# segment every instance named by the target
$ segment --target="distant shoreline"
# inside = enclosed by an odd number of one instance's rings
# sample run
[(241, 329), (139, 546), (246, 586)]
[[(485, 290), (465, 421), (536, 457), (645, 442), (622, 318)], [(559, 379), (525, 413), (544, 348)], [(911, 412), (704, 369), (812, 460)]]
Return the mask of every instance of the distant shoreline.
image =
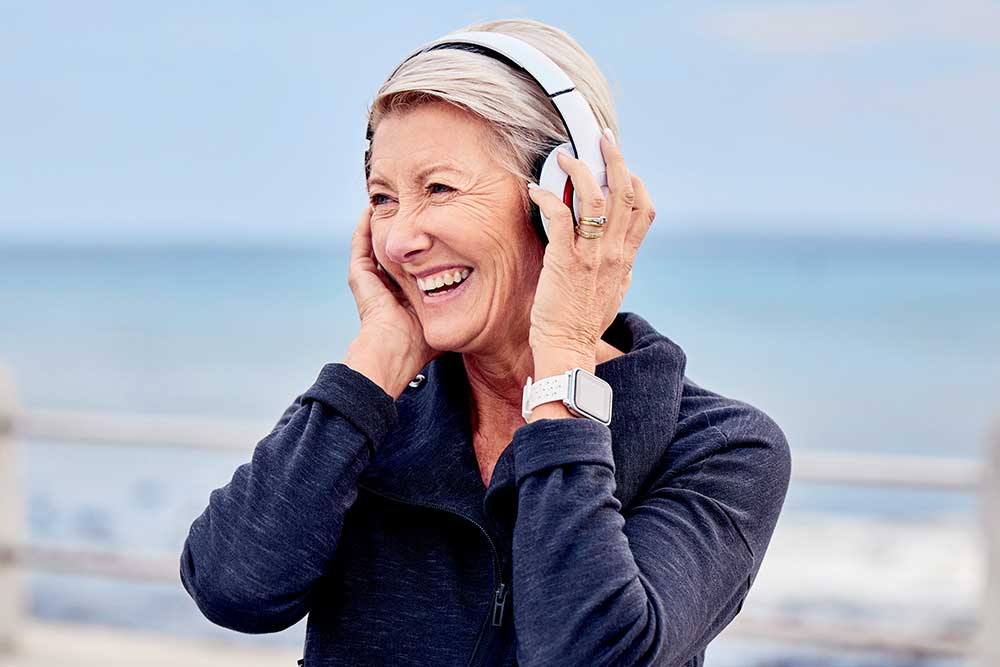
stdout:
[[(848, 232), (842, 233), (795, 233), (772, 230), (756, 232), (707, 227), (702, 232), (690, 229), (671, 230), (667, 221), (651, 231), (647, 241), (701, 245), (711, 243), (742, 245), (821, 247), (832, 249), (862, 246), (889, 248), (976, 250), (1000, 252), (1000, 235), (967, 236), (938, 234), (912, 234), (904, 235)], [(350, 232), (346, 230), (341, 234), (309, 237), (305, 242), (300, 234), (292, 237), (228, 238), (101, 238), (37, 239), (0, 236), (0, 252), (131, 250), (264, 250), (311, 251), (323, 249), (349, 249)]]

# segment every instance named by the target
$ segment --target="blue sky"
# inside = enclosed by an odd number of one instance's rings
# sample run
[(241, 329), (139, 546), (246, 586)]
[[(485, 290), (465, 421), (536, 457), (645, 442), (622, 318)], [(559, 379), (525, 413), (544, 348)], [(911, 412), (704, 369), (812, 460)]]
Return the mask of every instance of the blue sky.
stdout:
[(867, 0), (863, 2), (531, 3), (381, 2), (378, 12), (341, 2), (0, 2), (0, 240), (73, 241), (305, 241), (347, 237), (365, 200), (361, 166), (365, 110), (379, 84), (400, 59), (422, 43), (475, 20), (525, 15), (566, 29), (592, 54), (612, 83), (619, 109), (622, 145), (631, 169), (645, 180), (658, 210), (657, 231), (1000, 238), (1000, 2), (984, 0)]

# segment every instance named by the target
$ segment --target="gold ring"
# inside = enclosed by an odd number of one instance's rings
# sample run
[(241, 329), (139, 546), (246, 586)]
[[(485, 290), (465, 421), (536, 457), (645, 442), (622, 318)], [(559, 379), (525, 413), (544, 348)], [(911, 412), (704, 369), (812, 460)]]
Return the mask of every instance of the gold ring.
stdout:
[(587, 224), (592, 226), (601, 227), (605, 225), (607, 221), (606, 216), (601, 215), (596, 217), (580, 216), (579, 220), (581, 224)]
[(604, 231), (598, 232), (591, 232), (583, 231), (579, 226), (574, 229), (578, 235), (584, 238), (591, 239), (595, 239), (600, 238), (604, 235)]

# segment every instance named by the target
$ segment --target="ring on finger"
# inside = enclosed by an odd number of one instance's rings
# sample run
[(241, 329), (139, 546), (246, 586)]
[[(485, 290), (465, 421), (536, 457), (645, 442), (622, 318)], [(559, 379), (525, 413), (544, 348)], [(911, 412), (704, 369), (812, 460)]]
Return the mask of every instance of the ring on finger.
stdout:
[(579, 220), (580, 224), (585, 224), (600, 228), (605, 226), (607, 221), (606, 216), (600, 216), (592, 217), (584, 216), (580, 216)]
[(575, 228), (576, 234), (584, 238), (589, 239), (595, 239), (600, 238), (604, 235), (604, 231), (596, 232), (590, 232), (582, 230), (579, 226)]

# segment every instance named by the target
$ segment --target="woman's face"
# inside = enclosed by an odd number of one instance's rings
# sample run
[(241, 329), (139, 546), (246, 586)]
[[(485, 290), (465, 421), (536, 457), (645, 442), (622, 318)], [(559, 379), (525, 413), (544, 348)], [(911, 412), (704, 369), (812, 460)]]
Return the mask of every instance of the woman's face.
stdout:
[[(373, 211), (371, 225), (375, 257), (403, 288), (421, 321), (426, 339), (431, 348), (469, 353), (496, 352), (509, 337), (527, 335), (532, 300), (542, 262), (543, 247), (523, 214), (521, 192), (527, 185), (503, 168), (487, 151), (487, 126), (477, 117), (445, 103), (433, 102), (382, 119), (372, 139), (371, 168), (368, 186)], [(429, 277), (469, 273), (452, 292), (430, 297), (419, 286), (416, 278), (430, 272)]]

